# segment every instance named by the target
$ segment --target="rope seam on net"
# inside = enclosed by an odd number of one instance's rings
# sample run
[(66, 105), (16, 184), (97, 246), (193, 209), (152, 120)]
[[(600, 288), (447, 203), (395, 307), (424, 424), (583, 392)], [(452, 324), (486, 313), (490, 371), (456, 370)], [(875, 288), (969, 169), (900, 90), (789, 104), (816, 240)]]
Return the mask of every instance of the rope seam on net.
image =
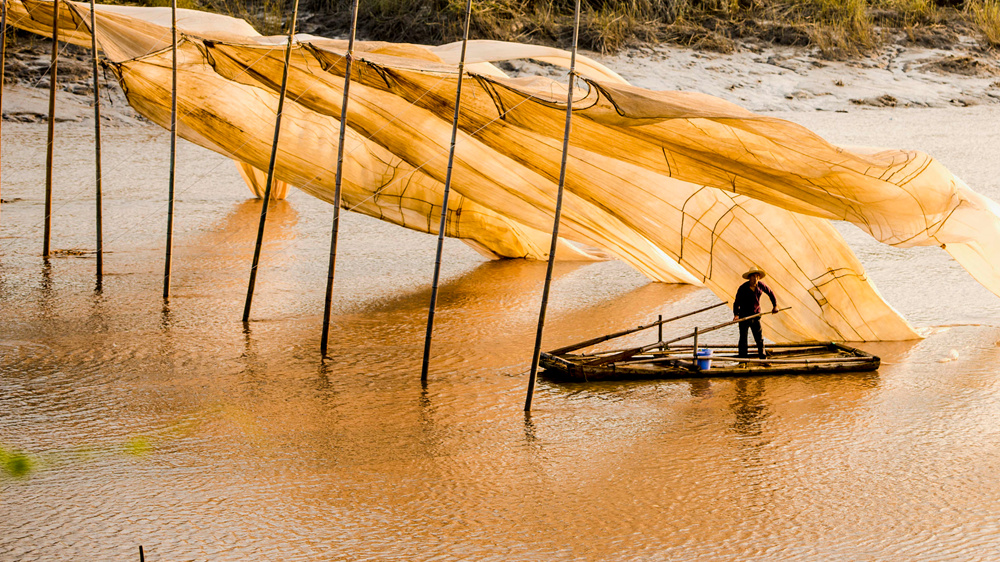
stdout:
[[(139, 56), (120, 63), (117, 63), (109, 61), (101, 61), (106, 70), (108, 64), (118, 67), (128, 62), (138, 61), (138, 60), (149, 56), (155, 54), (163, 53), (172, 49), (172, 45), (164, 48), (147, 50), (145, 54)], [(83, 190), (88, 189), (87, 187), (79, 187), (76, 191), (72, 192), (70, 198), (64, 201), (60, 206), (53, 209), (53, 212), (62, 209), (66, 202), (67, 201), (76, 201), (76, 196), (80, 194)], [(58, 55), (64, 55), (64, 51), (72, 44), (66, 41), (62, 41), (63, 45), (58, 51)], [(181, 33), (181, 38), (177, 41), (178, 45), (186, 41), (195, 42), (190, 40), (186, 34)], [(118, 170), (121, 164), (117, 164), (106, 172), (109, 174)], [(211, 98), (221, 91), (222, 87), (219, 87), (210, 94), (207, 98)], [(45, 77), (43, 74), (31, 87), (35, 88)], [(139, 153), (140, 149), (137, 148), (127, 156), (131, 157)], [(119, 85), (125, 93), (127, 100), (128, 92), (120, 83)], [(46, 69), (47, 73), (51, 68), (51, 61)], [(130, 157), (120, 161), (122, 162), (131, 161)], [(181, 114), (178, 114), (177, 121), (181, 121)], [(263, 56), (254, 62), (256, 63), (263, 59)], [(75, 10), (75, 8), (71, 5), (74, 10), (74, 14), (79, 15)], [(187, 111), (183, 115), (187, 115), (191, 112)], [(17, 20), (21, 22), (24, 18)], [(110, 92), (108, 92), (109, 98), (110, 100)], [(91, 29), (91, 34), (94, 34)]]
[[(361, 200), (353, 206), (346, 206), (342, 202), (342, 206), (345, 210), (350, 212), (371, 200), (375, 199), (383, 192), (397, 182), (403, 182), (428, 163), (442, 155), (444, 151), (442, 150), (439, 154), (430, 158), (419, 166), (400, 177), (392, 180), (383, 187), (377, 190), (369, 196)], [(266, 253), (270, 257), (282, 255), (290, 249), (296, 246), (300, 241), (296, 239), (274, 250)], [(474, 135), (496, 121), (501, 119), (499, 117), (492, 120), (475, 131), (470, 136)], [(301, 186), (295, 186), (299, 189), (313, 185), (313, 181), (320, 176), (316, 175), (306, 183)], [(234, 232), (221, 240), (220, 243), (227, 241), (237, 234)], [(515, 106), (510, 109), (512, 110), (524, 103), (530, 100), (527, 98)], [(130, 229), (123, 232), (115, 239), (128, 233), (132, 227)], [(433, 217), (427, 214), (429, 225)], [(399, 208), (402, 209), (401, 202), (403, 198), (401, 194), (400, 198)], [(213, 167), (211, 171), (221, 165), (221, 163)], [(408, 227), (405, 223), (397, 226)], [(435, 205), (431, 204), (432, 212)], [(378, 212), (383, 213), (380, 207)], [(430, 227), (426, 230), (430, 233)]]
[[(74, 191), (68, 199), (64, 198), (60, 205), (52, 211), (60, 210), (70, 203), (79, 200), (75, 197), (90, 186), (85, 187), (81, 187)], [(439, 84), (449, 78), (452, 74), (443, 74), (442, 77), (415, 100), (409, 103), (411, 107), (416, 106), (417, 102), (433, 90)], [(121, 63), (110, 63), (119, 66), (127, 62), (140, 60), (139, 59), (171, 49), (171, 46), (155, 50), (151, 49), (145, 54)], [(347, 208), (348, 211), (352, 211), (374, 197), (377, 197), (379, 193), (392, 186), (392, 181), (381, 188), (368, 198), (364, 199), (352, 207)], [(364, 140), (371, 140), (376, 135), (394, 122), (405, 113), (405, 111), (393, 116), (393, 119), (371, 134)], [(268, 51), (251, 64), (244, 67), (236, 76), (240, 76), (249, 72), (256, 63), (268, 56)], [(181, 40), (177, 42), (179, 44), (185, 41), (189, 41), (194, 43), (206, 41), (198, 37), (196, 41), (191, 38), (196, 37), (185, 33), (181, 33)], [(131, 161), (128, 159), (123, 159), (106, 173), (109, 174), (119, 169), (124, 162)], [(486, 127), (498, 120), (498, 118), (494, 118), (471, 134), (475, 135)], [(296, 102), (304, 96), (313, 86), (309, 86), (292, 100)], [(436, 156), (429, 159), (417, 167), (408, 174), (411, 175), (415, 172), (421, 169), (428, 163), (436, 157)], [(522, 104), (535, 97), (528, 95), (523, 100), (507, 111), (511, 111)], [(211, 172), (218, 168), (222, 164), (220, 163), (201, 176), (196, 181), (203, 179)], [(220, 86), (209, 95), (208, 98), (213, 97), (222, 90), (226, 86)], [(179, 191), (179, 194), (185, 193), (195, 184), (193, 183)], [(238, 151), (248, 144), (253, 139), (248, 139), (236, 149)], [(314, 180), (318, 178), (321, 174), (317, 174), (304, 185), (311, 185)], [(113, 241), (128, 233), (128, 229), (109, 241)], [(363, 143), (348, 152), (348, 155), (353, 154), (354, 151), (359, 149)], [(187, 116), (192, 111), (186, 111), (178, 115), (179, 122), (181, 115)], [(299, 43), (299, 45), (304, 45), (308, 48), (312, 48), (312, 43)], [(71, 43), (64, 42), (63, 50)], [(233, 79), (225, 79), (230, 82), (237, 82)], [(139, 152), (139, 148), (131, 154), (133, 155)], [(144, 218), (152, 217), (151, 213)], [(361, 58), (359, 60), (363, 61), (365, 59)], [(373, 65), (377, 68), (379, 65)], [(499, 118), (503, 118), (502, 114)]]
[[(395, 178), (384, 186), (378, 189), (373, 193), (352, 206), (343, 206), (348, 211), (352, 211), (371, 200), (375, 199), (386, 190), (392, 187), (398, 182), (404, 181), (423, 168), (432, 161), (440, 157), (446, 151), (440, 150), (438, 154), (432, 156), (399, 178)], [(467, 135), (471, 138), (492, 124), (503, 119), (507, 113), (516, 109), (521, 105), (535, 99), (531, 94), (524, 96), (522, 100), (498, 116), (491, 119), (473, 132)], [(416, 107), (420, 100), (434, 90), (437, 85), (449, 79), (454, 74), (444, 73), (437, 82), (428, 88), (415, 100), (408, 102), (410, 107)], [(186, 193), (210, 174), (224, 164), (220, 162), (177, 192), (178, 195)], [(149, 213), (134, 225), (120, 232), (108, 240), (108, 244), (116, 241), (131, 232), (141, 223), (158, 213)], [(80, 188), (72, 193), (71, 197), (63, 200), (53, 213), (80, 199), (74, 197), (90, 187), (86, 186)], [(403, 116), (405, 111), (397, 114), (387, 123), (364, 139), (370, 141), (380, 132)], [(256, 59), (253, 63), (246, 65), (236, 76), (246, 75), (253, 66), (268, 56), (269, 51)], [(298, 241), (294, 241), (273, 252), (268, 252), (268, 256), (280, 255), (295, 245)], [(130, 160), (126, 158), (102, 175), (106, 176), (117, 170)], [(143, 55), (130, 60), (135, 61), (146, 56), (171, 49), (169, 47), (150, 51)], [(299, 188), (312, 186), (314, 181), (323, 173), (315, 175), (304, 184), (295, 187)], [(294, 97), (293, 101), (298, 102), (313, 86), (309, 86)], [(196, 43), (188, 34), (182, 33), (178, 44), (188, 41)], [(362, 149), (365, 143), (359, 143), (356, 147), (350, 150), (347, 155), (351, 155), (357, 150)], [(213, 97), (227, 86), (223, 85), (213, 91), (208, 97)], [(192, 112), (188, 110), (178, 114), (178, 122), (182, 121), (181, 116), (188, 116)], [(252, 138), (247, 140), (235, 150), (238, 151), (251, 142)], [(220, 242), (228, 241), (236, 233), (232, 233)], [(164, 201), (156, 211), (160, 211), (168, 203)], [(311, 47), (311, 43), (297, 43), (303, 46)], [(470, 77), (481, 78), (478, 74), (470, 73)], [(355, 57), (355, 59), (364, 62), (363, 57)], [(70, 44), (64, 42), (63, 50)], [(229, 82), (236, 82), (232, 79), (225, 79)], [(136, 149), (132, 154), (138, 153), (140, 149)], [(110, 63), (120, 65), (125, 63)], [(8, 247), (14, 242), (5, 245)], [(258, 86), (249, 86), (256, 88)]]
[[(69, 197), (63, 198), (58, 206), (53, 209), (53, 214), (57, 211), (63, 209), (66, 205), (82, 200), (76, 197), (89, 188), (89, 186), (80, 186), (74, 191), (70, 192)], [(127, 163), (132, 162), (131, 157), (139, 153), (143, 149), (138, 148), (121, 160), (110, 169), (102, 173), (102, 177), (111, 174), (119, 169)], [(186, 187), (176, 192), (177, 195), (185, 193), (223, 164), (221, 162), (214, 166)], [(180, 123), (182, 116), (190, 115), (191, 109), (178, 114), (177, 122)], [(130, 231), (131, 228), (122, 232), (117, 236), (108, 241), (113, 242)], [(213, 91), (207, 98), (212, 98), (224, 88), (221, 86)], [(252, 138), (248, 139), (235, 150), (238, 151), (251, 142)], [(155, 214), (151, 213), (143, 217), (143, 219), (151, 218)], [(156, 52), (164, 52), (170, 49), (169, 48), (156, 50)], [(45, 220), (43, 216), (43, 220), (32, 225), (36, 227)], [(182, 38), (178, 43), (190, 40)], [(127, 99), (127, 88), (121, 87), (125, 91)], [(258, 62), (264, 58), (263, 56), (254, 62)], [(123, 63), (109, 63), (115, 65), (119, 65)], [(248, 71), (245, 68), (241, 73)], [(157, 210), (163, 209), (161, 205)], [(5, 247), (11, 246), (9, 242)], [(307, 88), (303, 95), (309, 90)], [(296, 100), (302, 97), (300, 96)]]
[[(89, 188), (89, 186), (82, 186), (71, 192), (69, 198), (62, 198), (60, 203), (52, 212), (62, 210), (66, 205), (81, 200), (76, 197)], [(188, 185), (175, 193), (178, 195), (185, 194), (189, 190), (196, 185), (224, 163), (220, 162), (194, 180)], [(371, 140), (380, 132), (404, 115), (405, 111), (396, 115), (387, 123), (367, 137), (365, 140)], [(429, 93), (439, 84), (447, 79), (449, 75), (444, 75), (438, 82), (433, 85), (413, 102), (409, 102), (411, 108), (416, 106), (417, 102)], [(266, 52), (249, 65), (236, 74), (239, 76), (248, 73), (253, 66), (268, 56)], [(131, 162), (130, 158), (126, 157), (102, 175), (109, 175), (119, 169), (126, 163)], [(109, 240), (110, 244), (131, 231), (133, 227), (130, 227)], [(291, 100), (297, 102), (311, 90), (312, 86), (309, 86), (297, 96)], [(251, 136), (232, 152), (237, 152), (254, 140)], [(316, 174), (302, 186), (310, 186), (322, 174)], [(213, 91), (207, 98), (213, 97), (221, 91), (225, 86), (220, 86)], [(189, 41), (195, 44), (195, 41), (182, 34), (182, 38), (178, 43)], [(187, 110), (182, 113), (178, 114), (178, 122), (182, 121), (180, 117), (188, 115), (193, 111)], [(355, 207), (348, 208), (347, 211), (352, 211), (359, 206), (367, 202), (367, 199), (360, 201)], [(148, 52), (146, 56), (152, 53), (165, 52), (170, 47)], [(348, 156), (358, 149), (364, 144), (362, 143), (349, 151)], [(153, 211), (144, 217), (140, 224), (146, 219), (154, 216)], [(391, 186), (391, 182), (374, 194), (375, 195)], [(228, 82), (234, 82), (239, 85), (235, 80), (228, 79), (220, 75), (219, 76)], [(128, 156), (133, 156), (142, 150), (138, 148)], [(268, 89), (255, 86), (247, 86), (249, 87), (256, 88), (268, 91)], [(45, 220), (43, 216), (43, 219), (34, 225), (36, 227)], [(125, 63), (109, 63), (118, 66)], [(10, 246), (13, 242), (4, 246), (5, 248)], [(156, 211), (162, 210), (163, 204)], [(305, 43), (299, 43), (299, 45), (305, 45)], [(132, 60), (134, 61), (141, 57)]]
[[(107, 62), (102, 61), (102, 65), (106, 67), (109, 64), (119, 67), (129, 62), (135, 62), (150, 56), (163, 53), (172, 50), (174, 41), (171, 40), (171, 45), (166, 47), (155, 49), (148, 49), (146, 53), (118, 63), (109, 61)], [(185, 42), (190, 42), (196, 44), (200, 42), (209, 41), (201, 38), (196, 35), (180, 32), (180, 39), (176, 42), (178, 46)], [(69, 4), (70, 9), (73, 10), (73, 14), (80, 19), (81, 25), (75, 28), (74, 31), (78, 31), (82, 28), (87, 28), (92, 35), (93, 31), (87, 26), (86, 21), (79, 13), (74, 5)], [(236, 75), (238, 77), (245, 73), (257, 63), (267, 56), (267, 52)], [(166, 35), (172, 35), (172, 29), (168, 28), (164, 28), (165, 30), (163, 34), (155, 39), (159, 42), (163, 42)], [(59, 50), (58, 54), (62, 56), (64, 50), (68, 48), (72, 43), (63, 40), (63, 45)], [(220, 86), (205, 98), (207, 99), (213, 97), (221, 91), (224, 86)], [(86, 188), (80, 188), (74, 192), (68, 201), (77, 201), (74, 197)], [(190, 111), (186, 111), (182, 114), (178, 114), (177, 121), (181, 122), (181, 117), (190, 114)], [(117, 165), (107, 171), (110, 173), (118, 170), (119, 166)], [(45, 77), (43, 76), (31, 87), (37, 87), (37, 84)], [(133, 156), (138, 153), (140, 149), (137, 149), (128, 156)], [(52, 211), (61, 209), (65, 205), (66, 201), (64, 203)], [(32, 18), (29, 11), (27, 18), (33, 21), (38, 21)], [(247, 144), (248, 140), (236, 150), (238, 150)], [(238, 83), (236, 80), (226, 79), (227, 81)], [(125, 92), (127, 98), (127, 89), (120, 85)], [(51, 70), (51, 61), (47, 68)], [(22, 21), (26, 18), (20, 18), (18, 22)], [(54, 14), (56, 20), (58, 16)]]

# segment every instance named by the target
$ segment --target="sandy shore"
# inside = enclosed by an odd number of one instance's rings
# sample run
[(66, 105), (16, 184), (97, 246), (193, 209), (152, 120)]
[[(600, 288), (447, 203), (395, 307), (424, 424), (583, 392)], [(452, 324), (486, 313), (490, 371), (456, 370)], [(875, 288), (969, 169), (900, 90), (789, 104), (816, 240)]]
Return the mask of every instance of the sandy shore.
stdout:
[[(822, 60), (816, 52), (800, 47), (762, 47), (748, 43), (729, 55), (669, 46), (632, 48), (612, 56), (586, 53), (614, 70), (636, 86), (656, 90), (695, 91), (713, 95), (755, 111), (850, 111), (865, 107), (913, 107), (934, 108), (1000, 104), (1000, 58), (979, 50), (974, 39), (966, 36), (947, 49), (887, 45), (873, 56), (847, 61)], [(7, 121), (36, 122), (44, 120), (48, 102), (48, 42), (39, 38), (15, 46), (8, 55), (2, 117)], [(60, 92), (56, 114), (59, 121), (85, 121), (93, 118), (89, 53), (71, 46), (60, 60)], [(131, 111), (115, 81), (102, 76), (102, 114), (107, 124), (130, 125), (147, 122)], [(535, 73), (561, 77), (565, 70), (521, 61), (502, 65), (509, 74)]]
[(897, 45), (886, 46), (876, 56), (848, 61), (826, 61), (801, 48), (744, 49), (729, 55), (699, 52), (687, 49), (664, 47), (634, 50), (601, 60), (635, 85), (650, 89), (696, 91), (717, 96), (757, 112), (802, 110), (848, 111), (859, 106), (890, 107), (945, 107), (1000, 103), (1000, 62), (993, 56), (977, 52), (973, 41), (968, 39), (952, 49), (909, 48)]

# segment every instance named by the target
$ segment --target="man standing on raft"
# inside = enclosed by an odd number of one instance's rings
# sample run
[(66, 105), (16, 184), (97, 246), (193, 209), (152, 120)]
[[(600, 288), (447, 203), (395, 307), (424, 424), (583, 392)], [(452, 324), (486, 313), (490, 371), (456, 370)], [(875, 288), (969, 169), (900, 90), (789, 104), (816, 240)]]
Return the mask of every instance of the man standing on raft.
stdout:
[[(761, 313), (760, 300), (761, 293), (767, 293), (772, 303), (772, 313), (778, 312), (775, 295), (769, 287), (760, 281), (767, 274), (761, 269), (755, 266), (741, 276), (748, 280), (741, 285), (737, 291), (733, 305), (734, 321)], [(760, 321), (760, 317), (738, 322), (740, 335), (738, 351), (738, 357), (748, 357), (748, 330), (752, 331), (757, 346), (758, 356), (761, 360), (765, 358), (764, 346)]]

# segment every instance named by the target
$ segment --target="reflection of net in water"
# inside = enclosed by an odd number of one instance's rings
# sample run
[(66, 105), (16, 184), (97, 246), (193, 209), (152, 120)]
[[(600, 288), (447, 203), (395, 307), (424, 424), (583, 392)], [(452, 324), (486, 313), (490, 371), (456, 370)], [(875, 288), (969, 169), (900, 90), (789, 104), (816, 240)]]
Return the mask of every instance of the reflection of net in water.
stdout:
[[(750, 265), (763, 267), (782, 304), (794, 309), (770, 319), (765, 328), (774, 340), (890, 340), (917, 337), (911, 328), (877, 293), (853, 253), (827, 220), (849, 220), (882, 242), (899, 246), (941, 245), (978, 280), (999, 295), (1000, 210), (995, 203), (975, 193), (929, 156), (913, 151), (856, 152), (838, 148), (791, 122), (759, 116), (711, 96), (681, 92), (655, 92), (633, 87), (596, 62), (580, 57), (577, 68), (586, 85), (577, 92), (567, 172), (560, 259), (592, 258), (580, 245), (600, 247), (656, 280), (702, 282), (720, 297), (730, 301)], [(446, 232), (493, 257), (546, 257), (561, 155), (566, 86), (544, 77), (510, 79), (489, 62), (530, 58), (566, 67), (569, 54), (555, 49), (517, 44), (471, 41), (462, 103)], [(436, 233), (441, 206), (457, 76), (457, 48), (369, 42), (358, 44), (353, 69), (343, 183), (343, 207), (420, 231)], [(262, 37), (240, 19), (182, 9), (179, 19), (178, 133), (186, 139), (258, 169), (267, 169), (284, 54), (283, 38)], [(322, 199), (332, 200), (347, 43), (300, 34), (293, 49), (275, 177)], [(135, 109), (162, 126), (169, 127), (171, 62), (168, 9), (103, 6), (98, 8), (97, 38)], [(12, 23), (21, 28), (48, 35), (52, 21), (52, 3), (15, 0), (10, 6)], [(60, 8), (60, 35), (68, 41), (89, 46), (89, 7), (70, 3)]]

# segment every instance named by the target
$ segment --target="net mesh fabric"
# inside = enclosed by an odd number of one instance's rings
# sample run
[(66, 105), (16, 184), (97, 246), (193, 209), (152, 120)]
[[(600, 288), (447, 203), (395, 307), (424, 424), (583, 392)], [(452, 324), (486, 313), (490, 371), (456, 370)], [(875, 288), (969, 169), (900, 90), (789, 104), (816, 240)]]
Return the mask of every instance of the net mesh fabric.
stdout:
[[(789, 121), (761, 116), (714, 97), (694, 93), (650, 91), (631, 86), (611, 70), (583, 56), (578, 61), (561, 230), (560, 259), (593, 259), (593, 246), (626, 261), (656, 281), (701, 283), (731, 303), (745, 271), (755, 264), (768, 272), (767, 282), (790, 310), (764, 320), (766, 335), (777, 341), (828, 340), (858, 341), (911, 339), (917, 334), (881, 296), (830, 220), (847, 220), (883, 243), (899, 246), (940, 245), (992, 292), (1000, 293), (1000, 206), (973, 191), (930, 156), (916, 151), (844, 149)], [(446, 230), (491, 257), (546, 258), (557, 189), (565, 121), (566, 85), (545, 77), (509, 78), (491, 62), (529, 58), (568, 67), (570, 53), (546, 47), (474, 40), (469, 44)], [(420, 231), (436, 233), (443, 195), (458, 73), (457, 47), (360, 42), (355, 50), (347, 120), (342, 203), (345, 208)], [(186, 9), (179, 21), (178, 132), (184, 138), (236, 160), (248, 170), (267, 170), (287, 38), (262, 37), (240, 20)], [(299, 34), (293, 47), (274, 177), (322, 199), (332, 200), (346, 63), (346, 42)], [(161, 9), (97, 7), (97, 38), (135, 109), (161, 126), (170, 126), (170, 30)], [(40, 34), (51, 33), (52, 2), (14, 0), (10, 8), (14, 25)], [(67, 41), (89, 45), (89, 5), (70, 3), (60, 10), (59, 24)]]

